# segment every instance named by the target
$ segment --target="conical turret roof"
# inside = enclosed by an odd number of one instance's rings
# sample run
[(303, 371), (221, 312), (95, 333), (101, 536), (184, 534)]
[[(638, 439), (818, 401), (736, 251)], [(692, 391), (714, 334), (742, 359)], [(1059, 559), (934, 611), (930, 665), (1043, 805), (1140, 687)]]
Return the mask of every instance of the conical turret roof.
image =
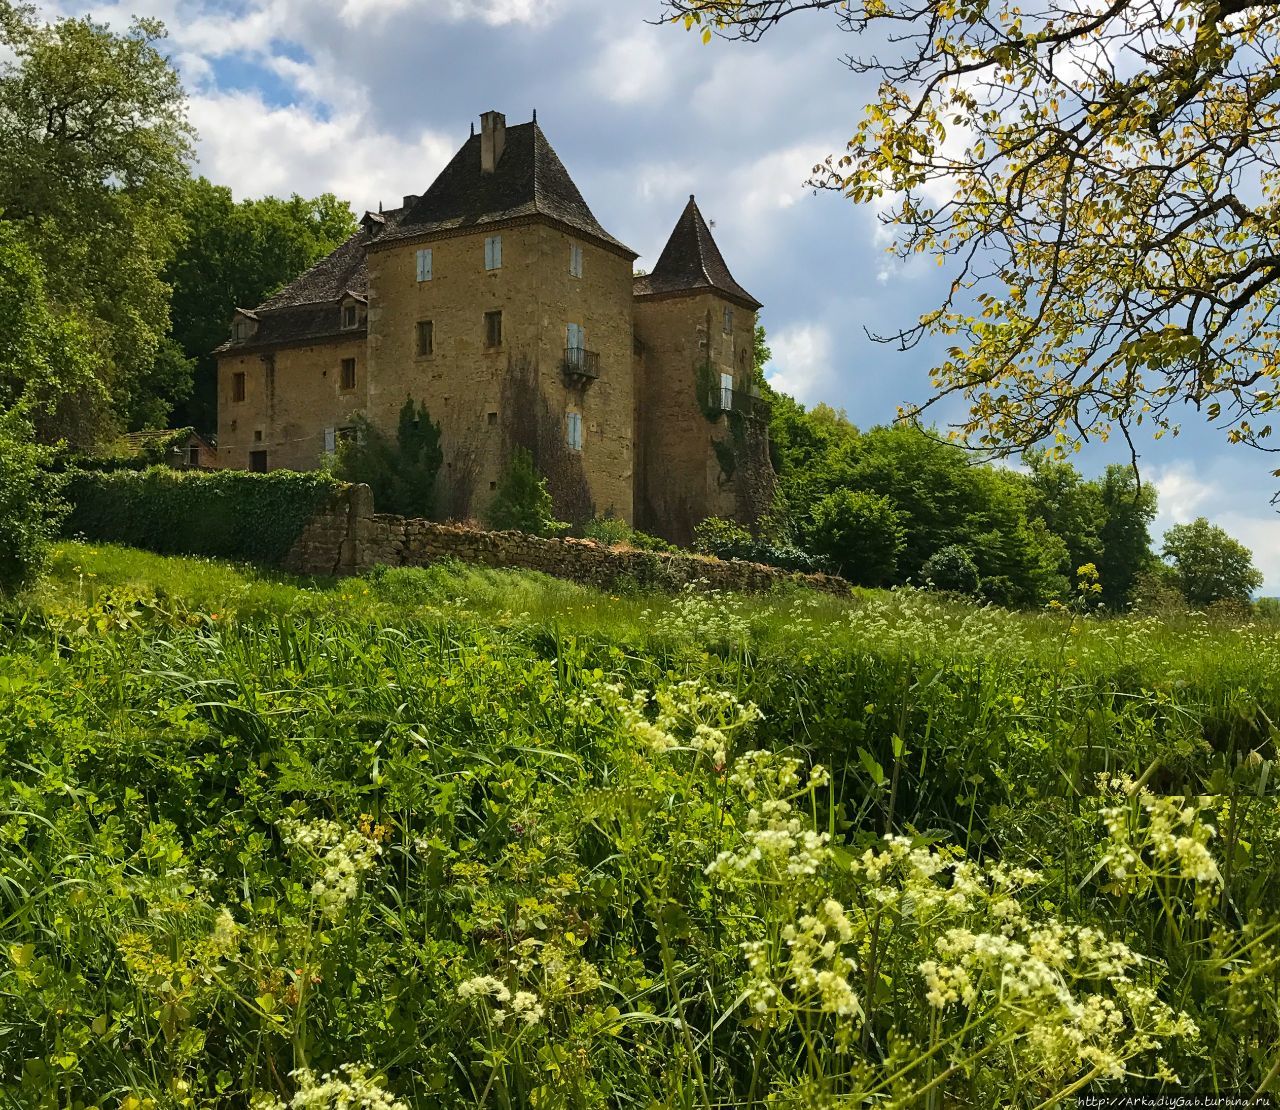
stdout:
[(715, 291), (755, 311), (762, 305), (734, 279), (692, 195), (651, 273), (635, 278), (635, 296), (644, 296), (682, 292)]

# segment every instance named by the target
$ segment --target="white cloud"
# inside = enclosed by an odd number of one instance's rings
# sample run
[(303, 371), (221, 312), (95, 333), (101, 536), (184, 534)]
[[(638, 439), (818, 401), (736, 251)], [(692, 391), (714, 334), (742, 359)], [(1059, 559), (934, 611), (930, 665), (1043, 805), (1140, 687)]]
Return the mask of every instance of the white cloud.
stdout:
[(454, 152), (456, 143), (423, 128), (414, 135), (394, 136), (373, 129), (364, 113), (348, 112), (321, 119), (302, 106), (269, 107), (256, 94), (232, 93), (193, 97), (190, 114), (200, 134), (200, 171), (213, 180), (230, 186), (236, 196), (287, 195), (296, 191), (311, 196), (328, 190), (351, 200), (356, 210), (376, 209), (380, 200), (388, 207), (398, 206), (402, 194), (423, 192)]
[[(652, 33), (639, 32), (621, 37), (611, 37), (605, 40), (596, 63), (591, 69), (590, 82), (593, 89), (608, 100), (625, 105), (633, 104), (653, 97), (655, 91), (665, 87), (670, 67), (670, 54)], [(647, 28), (650, 32), (657, 29)]]
[(1254, 565), (1265, 575), (1261, 595), (1280, 596), (1280, 516), (1272, 512), (1265, 516), (1251, 515), (1233, 512), (1221, 515), (1213, 521), (1252, 551)]
[(776, 388), (795, 397), (803, 403), (810, 404), (824, 399), (824, 391), (833, 378), (832, 363), (833, 340), (830, 331), (822, 324), (807, 322), (782, 328), (768, 337), (772, 358), (766, 369), (767, 380)]
[(1158, 493), (1158, 514), (1155, 524), (1156, 533), (1161, 533), (1174, 524), (1186, 523), (1203, 514), (1201, 508), (1216, 499), (1220, 492), (1216, 484), (1199, 476), (1193, 464), (1183, 462), (1161, 468), (1154, 473), (1151, 480)]

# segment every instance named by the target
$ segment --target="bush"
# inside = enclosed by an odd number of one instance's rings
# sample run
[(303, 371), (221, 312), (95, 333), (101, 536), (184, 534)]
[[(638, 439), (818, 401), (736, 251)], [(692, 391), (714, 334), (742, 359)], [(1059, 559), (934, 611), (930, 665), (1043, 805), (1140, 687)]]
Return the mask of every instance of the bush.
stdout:
[(634, 531), (623, 519), (605, 515), (589, 521), (583, 528), (583, 536), (603, 545), (611, 546), (630, 542)]
[(513, 530), (540, 536), (549, 536), (564, 530), (568, 526), (555, 520), (552, 514), (553, 500), (547, 488), (546, 479), (538, 476), (531, 453), (526, 448), (516, 448), (486, 513), (486, 523), (495, 530)]
[(878, 587), (893, 579), (905, 541), (905, 530), (902, 517), (888, 498), (863, 491), (838, 489), (827, 496), (814, 507), (810, 547), (816, 553), (827, 558), (839, 573), (854, 584), (867, 587)]
[(695, 527), (694, 550), (723, 559), (738, 559), (767, 565), (798, 573), (819, 573), (830, 569), (827, 561), (788, 544), (776, 544), (753, 537), (748, 530), (736, 522), (716, 517), (708, 517)]
[(65, 535), (128, 545), (166, 554), (190, 554), (271, 563), (280, 563), (310, 520), (324, 507), (340, 485), (331, 475), (315, 472), (276, 471), (265, 475), (237, 471), (179, 471), (157, 466), (144, 472), (80, 473), (72, 476), (66, 490), (73, 507), (62, 528)]
[(927, 559), (922, 568), (922, 576), (926, 585), (931, 589), (973, 596), (977, 594), (979, 586), (979, 573), (975, 562), (967, 550), (959, 545), (949, 545), (939, 550)]
[(0, 593), (9, 594), (34, 578), (44, 566), (50, 540), (57, 530), (58, 521), (65, 508), (57, 498), (62, 479), (44, 469), (49, 453), (47, 449), (34, 444), (32, 425), (16, 411), (0, 414)]
[(381, 512), (416, 518), (433, 518), (435, 511), (435, 485), (444, 456), (440, 447), (440, 426), (432, 422), (425, 406), (416, 406), (411, 398), (406, 400), (400, 411), (396, 436), (394, 440), (360, 414), (355, 417), (356, 437), (339, 446), (334, 465), (334, 474), (345, 481), (366, 484), (372, 488), (375, 508)]

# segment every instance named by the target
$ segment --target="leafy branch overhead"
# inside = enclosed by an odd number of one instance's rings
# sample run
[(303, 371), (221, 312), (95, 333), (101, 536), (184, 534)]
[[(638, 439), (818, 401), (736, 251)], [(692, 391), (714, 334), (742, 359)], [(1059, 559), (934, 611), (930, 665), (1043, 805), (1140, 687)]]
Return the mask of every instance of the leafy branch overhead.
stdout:
[(956, 271), (946, 300), (892, 339), (909, 348), (925, 337), (948, 337), (952, 344), (933, 373), (933, 396), (906, 412), (913, 416), (951, 394), (964, 397), (971, 408), (959, 431), (985, 447), (1014, 450), (1051, 436), (1065, 446), (1151, 423), (1157, 436), (1173, 429), (1185, 403), (1222, 424), (1231, 440), (1269, 448), (1279, 375), (1280, 173), (1274, 142), (1280, 122), (1280, 8), (1269, 0), (850, 0), (664, 0), (662, 18), (709, 36), (756, 40), (793, 13), (826, 12), (844, 29), (875, 42), (874, 54), (846, 59), (855, 73), (877, 77), (880, 85), (844, 152), (815, 168), (814, 183), (878, 208), (900, 258), (929, 254)]

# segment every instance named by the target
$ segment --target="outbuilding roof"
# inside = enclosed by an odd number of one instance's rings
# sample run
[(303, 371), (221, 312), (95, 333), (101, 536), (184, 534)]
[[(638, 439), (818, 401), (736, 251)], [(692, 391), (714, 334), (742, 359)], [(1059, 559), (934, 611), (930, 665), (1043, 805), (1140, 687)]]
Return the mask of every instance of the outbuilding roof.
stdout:
[(704, 290), (715, 291), (754, 310), (762, 305), (735, 281), (692, 194), (656, 264), (650, 273), (635, 277), (634, 292), (637, 297)]

